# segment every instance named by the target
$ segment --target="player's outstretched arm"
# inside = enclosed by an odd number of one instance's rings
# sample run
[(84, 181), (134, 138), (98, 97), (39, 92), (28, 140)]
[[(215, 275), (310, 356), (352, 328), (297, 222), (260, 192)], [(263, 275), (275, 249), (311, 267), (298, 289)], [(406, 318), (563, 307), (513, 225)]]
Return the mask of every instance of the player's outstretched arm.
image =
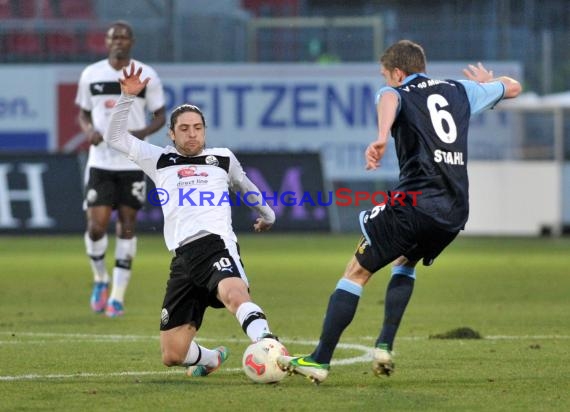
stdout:
[(140, 67), (135, 71), (135, 67), (134, 62), (131, 62), (130, 69), (123, 68), (123, 78), (119, 79), (121, 87), (121, 91), (125, 94), (135, 96), (139, 94), (146, 86), (150, 80), (150, 78), (146, 78), (142, 82), (140, 78), (142, 71), (142, 67)]
[(250, 199), (255, 206), (251, 206), (260, 214), (253, 226), (255, 232), (262, 232), (270, 230), (274, 223), (276, 218), (275, 213), (271, 207), (266, 204), (260, 191), (257, 187), (247, 176), (243, 175), (240, 183), (239, 184), (243, 193), (250, 193)]
[(382, 94), (377, 105), (378, 129), (378, 135), (377, 140), (371, 143), (367, 148), (365, 152), (366, 170), (375, 170), (380, 166), (380, 162), (385, 153), (390, 130), (395, 120), (399, 102), (397, 92), (395, 91), (387, 91)]
[[(130, 68), (123, 68), (123, 78), (119, 80), (121, 86), (121, 90), (124, 94), (136, 96), (145, 88), (150, 80), (148, 77), (142, 82), (140, 78), (143, 69), (140, 67), (135, 71), (135, 67), (134, 62), (131, 62)], [(152, 113), (152, 120), (146, 127), (136, 130), (131, 130), (130, 134), (142, 140), (149, 135), (159, 130), (165, 123), (166, 117), (165, 108), (163, 107)]]
[(493, 70), (487, 70), (480, 61), (477, 65), (470, 65), (462, 71), (468, 79), (482, 83), (497, 81), (503, 83), (505, 90), (504, 99), (517, 97), (522, 91), (522, 85), (516, 80), (506, 76), (494, 77)]
[(143, 81), (139, 80), (143, 68), (139, 68), (135, 73), (135, 68), (134, 63), (131, 63), (130, 70), (123, 69), (124, 78), (119, 79), (122, 93), (112, 112), (109, 125), (104, 135), (104, 139), (111, 147), (128, 156), (131, 150), (133, 143), (133, 139), (137, 140), (135, 136), (130, 135), (127, 130), (127, 124), (130, 108), (135, 98), (144, 88), (150, 80), (149, 77)]
[(259, 216), (253, 226), (255, 232), (262, 232), (270, 230), (274, 223), (276, 218), (274, 210), (268, 205), (259, 189), (246, 175), (241, 165), (233, 153), (228, 150), (230, 158), (229, 177), (230, 183), (229, 187), (234, 193), (238, 192), (247, 196), (247, 203), (250, 207), (258, 212)]

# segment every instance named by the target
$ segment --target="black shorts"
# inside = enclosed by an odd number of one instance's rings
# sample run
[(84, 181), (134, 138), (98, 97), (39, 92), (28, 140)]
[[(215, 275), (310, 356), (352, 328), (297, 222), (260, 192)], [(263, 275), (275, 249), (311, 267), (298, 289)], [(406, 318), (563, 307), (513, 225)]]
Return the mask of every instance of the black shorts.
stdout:
[(414, 210), (413, 206), (408, 205), (404, 206), (399, 205), (391, 206), (387, 204), (361, 213), (359, 217), (361, 228), (365, 234), (360, 240), (355, 253), (356, 258), (362, 267), (373, 273), (394, 261), (398, 257), (403, 256), (412, 261), (423, 259), (423, 264), (427, 266), (431, 265), (436, 257), (455, 239), (459, 231), (448, 231), (443, 229), (426, 216)]
[(146, 194), (146, 183), (143, 171), (118, 171), (106, 170), (95, 168), (89, 168), (89, 177), (85, 193), (85, 207), (102, 206), (110, 206), (114, 209), (121, 205), (125, 205), (137, 210), (143, 206)]
[(162, 308), (160, 330), (168, 330), (184, 324), (191, 324), (198, 330), (201, 325), (206, 307), (221, 308), (225, 305), (217, 299), (217, 288), (220, 281), (226, 278), (235, 277), (241, 277), (247, 284), (247, 280), (239, 254), (239, 246), (233, 242), (227, 242), (217, 235), (208, 235), (176, 249), (176, 255), (172, 260), (170, 268), (170, 275)]

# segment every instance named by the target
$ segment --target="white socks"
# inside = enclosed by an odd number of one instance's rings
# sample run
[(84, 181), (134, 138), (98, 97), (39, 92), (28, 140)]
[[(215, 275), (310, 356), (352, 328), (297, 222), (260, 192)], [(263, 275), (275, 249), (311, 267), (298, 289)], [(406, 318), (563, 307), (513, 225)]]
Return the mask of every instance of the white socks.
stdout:
[(239, 306), (236, 312), (236, 317), (238, 320), (244, 331), (253, 342), (257, 341), (263, 334), (271, 333), (265, 315), (260, 307), (252, 302), (245, 302)]
[[(110, 299), (124, 302), (124, 297), (131, 275), (131, 267), (132, 261), (136, 253), (136, 249), (137, 237), (130, 239), (116, 239), (115, 256), (115, 266), (113, 270), (112, 291)], [(106, 233), (101, 239), (95, 241), (91, 240), (87, 232), (84, 236), (85, 245), (87, 254), (90, 258), (90, 262), (95, 282), (100, 282), (109, 283), (110, 277), (107, 271), (104, 258), (108, 245), (108, 237)]]
[(218, 351), (205, 348), (192, 341), (189, 349), (185, 359), (182, 365), (185, 367), (197, 365), (202, 365), (210, 367), (216, 367), (219, 361), (217, 356), (219, 355)]
[(113, 280), (112, 291), (109, 299), (118, 301), (122, 303), (124, 302), (125, 293), (131, 276), (131, 267), (132, 261), (136, 253), (136, 246), (137, 238), (133, 237), (132, 239), (116, 239), (115, 258), (115, 266), (113, 270)]
[(109, 283), (109, 275), (106, 269), (104, 257), (108, 244), (108, 238), (106, 234), (100, 239), (96, 241), (91, 240), (87, 232), (84, 235), (84, 240), (87, 254), (90, 258), (90, 263), (92, 270), (95, 283), (96, 282), (100, 282)]

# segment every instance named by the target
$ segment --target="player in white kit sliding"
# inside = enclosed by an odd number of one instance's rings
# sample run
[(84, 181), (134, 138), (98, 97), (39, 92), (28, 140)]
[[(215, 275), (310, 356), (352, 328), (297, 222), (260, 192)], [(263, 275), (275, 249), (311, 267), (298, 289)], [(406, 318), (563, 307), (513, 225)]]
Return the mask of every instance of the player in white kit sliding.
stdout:
[[(172, 112), (169, 125), (169, 135), (175, 147), (162, 148), (142, 141), (128, 133), (126, 120), (136, 95), (149, 83), (150, 78), (140, 81), (141, 69), (135, 71), (134, 63), (121, 80), (122, 94), (112, 114), (109, 128), (105, 136), (107, 143), (140, 166), (156, 185), (156, 198), (161, 202), (164, 215), (164, 235), (167, 248), (174, 253), (161, 314), (160, 337), (163, 363), (167, 366), (185, 366), (190, 376), (205, 376), (216, 370), (228, 357), (228, 349), (223, 346), (211, 350), (197, 344), (194, 339), (201, 325), (205, 310), (209, 307), (220, 308), (225, 307), (236, 316), (243, 330), (252, 342), (267, 337), (277, 339), (271, 333), (263, 310), (250, 299), (248, 281), (242, 265), (236, 236), (231, 225), (231, 205), (227, 192), (234, 191), (259, 193), (259, 189), (248, 179), (233, 153), (228, 148), (205, 148), (206, 123), (200, 108), (187, 104), (181, 105)], [(275, 212), (260, 199), (255, 207), (260, 216), (254, 225), (255, 232), (270, 230), (275, 220)], [(247, 199), (254, 205), (255, 201), (251, 196)]]

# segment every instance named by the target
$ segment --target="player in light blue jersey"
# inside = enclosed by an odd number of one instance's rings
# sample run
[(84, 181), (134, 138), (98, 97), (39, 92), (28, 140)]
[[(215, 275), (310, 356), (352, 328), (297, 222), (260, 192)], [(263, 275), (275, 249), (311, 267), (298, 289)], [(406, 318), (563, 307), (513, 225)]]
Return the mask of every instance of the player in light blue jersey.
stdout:
[(470, 117), (474, 114), (492, 107), (502, 99), (515, 97), (522, 91), (519, 82), (505, 76), (496, 78), (483, 65), (469, 66), (465, 73), (469, 80), (458, 81), (430, 79), (425, 73), (425, 54), (420, 45), (404, 39), (389, 47), (381, 58), (382, 72), (388, 86), (379, 91), (377, 101), (378, 137), (365, 151), (366, 168), (372, 170), (378, 168), (385, 151), (389, 135), (394, 137), (400, 170), (399, 181), (393, 191), (401, 194), (417, 192), (417, 200), (400, 196), (397, 201), (362, 212), (359, 219), (362, 235), (356, 251), (330, 298), (319, 343), (310, 356), (300, 357), (283, 356), (277, 359), (282, 369), (308, 377), (312, 381), (318, 383), (327, 378), (333, 353), (343, 331), (352, 321), (364, 286), (376, 271), (392, 263), (392, 275), (386, 291), (384, 321), (373, 350), (373, 370), (376, 375), (390, 375), (393, 370), (393, 343), (406, 307), (411, 297), (416, 274), (415, 267), (420, 260), (427, 266), (450, 244), (464, 226), (468, 216), (467, 137)]

